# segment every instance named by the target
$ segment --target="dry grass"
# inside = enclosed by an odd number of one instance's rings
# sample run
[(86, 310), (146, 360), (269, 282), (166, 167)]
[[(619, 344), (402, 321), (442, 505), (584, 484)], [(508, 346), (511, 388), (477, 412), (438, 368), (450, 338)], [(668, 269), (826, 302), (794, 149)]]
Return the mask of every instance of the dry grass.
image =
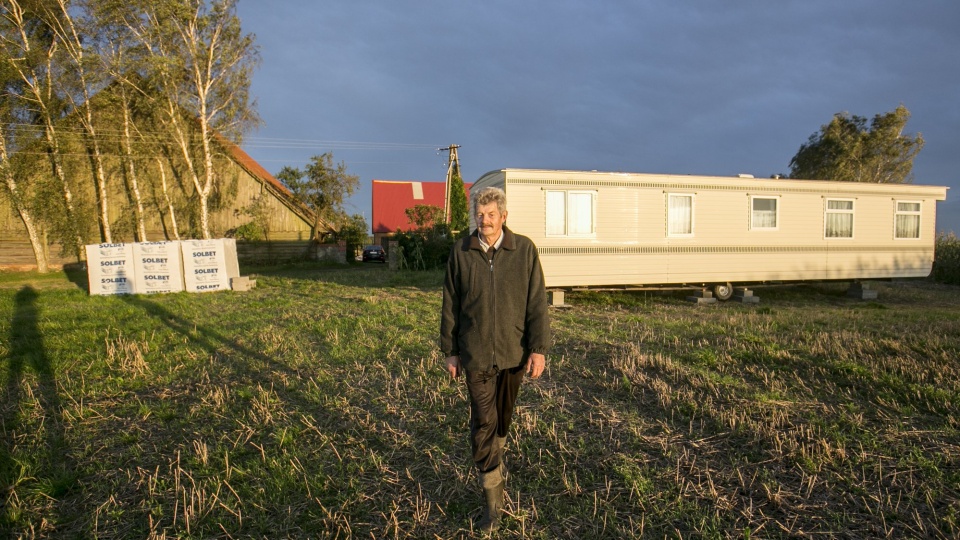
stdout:
[[(438, 273), (392, 274), (384, 270), (312, 271), (302, 268), (258, 276), (258, 288), (248, 293), (90, 299), (81, 290), (0, 288), (0, 347), (2, 367), (0, 475), (3, 485), (0, 530), (13, 537), (184, 538), (471, 538), (470, 522), (482, 503), (468, 456), (466, 390), (445, 378), (435, 343), (440, 299)], [(508, 447), (508, 517), (501, 538), (749, 537), (950, 538), (960, 533), (960, 288), (922, 283), (882, 285), (879, 302), (850, 301), (838, 285), (759, 290), (763, 304), (696, 307), (676, 296), (635, 293), (578, 293), (567, 296), (574, 308), (554, 311), (555, 348), (545, 378), (525, 383)]]

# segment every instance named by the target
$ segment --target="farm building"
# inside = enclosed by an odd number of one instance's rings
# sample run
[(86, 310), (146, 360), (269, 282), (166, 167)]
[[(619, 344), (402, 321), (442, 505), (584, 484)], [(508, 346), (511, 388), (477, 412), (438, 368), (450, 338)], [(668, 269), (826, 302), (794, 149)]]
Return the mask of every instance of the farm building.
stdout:
[(930, 274), (934, 258), (936, 202), (945, 200), (947, 187), (906, 184), (884, 184), (774, 179), (548, 170), (501, 169), (487, 173), (473, 184), (472, 192), (491, 185), (507, 191), (509, 227), (537, 243), (548, 288), (664, 286), (668, 285), (713, 287), (720, 299), (729, 298), (735, 285), (811, 280), (855, 280), (924, 277)]
[[(217, 171), (220, 180), (210, 216), (211, 234), (215, 237), (227, 236), (257, 217), (266, 227), (266, 239), (275, 244), (288, 244), (286, 249), (307, 250), (314, 221), (313, 212), (293, 199), (288, 189), (238, 146), (222, 137), (217, 137), (219, 149)], [(114, 242), (153, 241), (198, 237), (196, 209), (192, 198), (193, 186), (178, 170), (178, 162), (171, 158), (143, 160), (139, 165), (145, 220), (146, 238), (136, 238), (131, 194), (117, 155), (112, 155), (107, 160), (109, 213)], [(7, 197), (0, 195), (0, 266), (32, 266), (35, 262), (24, 225)], [(87, 244), (101, 242), (97, 227), (94, 188), (88, 163), (79, 151), (66, 161), (81, 216), (86, 228), (79, 232)], [(55, 265), (76, 262), (76, 254), (63, 252), (52, 238), (47, 241), (50, 262)], [(27, 167), (47, 174), (49, 165), (39, 160)], [(48, 181), (39, 176), (25, 184), (39, 187)]]
[[(445, 182), (394, 181), (384, 180), (373, 180), (372, 189), (372, 229), (375, 244), (386, 245), (386, 240), (399, 230), (408, 230), (413, 227), (404, 211), (417, 205), (429, 205), (444, 208)], [(465, 191), (469, 193), (471, 184), (464, 184)]]

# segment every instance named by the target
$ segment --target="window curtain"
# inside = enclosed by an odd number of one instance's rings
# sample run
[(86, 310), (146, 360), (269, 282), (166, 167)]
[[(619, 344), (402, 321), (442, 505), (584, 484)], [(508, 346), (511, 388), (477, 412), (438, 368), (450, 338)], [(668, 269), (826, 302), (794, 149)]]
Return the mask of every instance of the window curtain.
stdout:
[(835, 200), (828, 200), (827, 204), (826, 227), (825, 236), (829, 238), (853, 238), (853, 233), (854, 216), (853, 213), (853, 201)]
[(570, 235), (588, 235), (593, 233), (593, 195), (589, 193), (569, 193), (568, 197), (569, 207), (569, 214), (568, 227)]
[(546, 194), (546, 235), (566, 235), (566, 210), (565, 205), (566, 193), (561, 191), (548, 191)]
[(919, 238), (920, 224), (920, 216), (916, 215), (898, 215), (896, 219), (896, 238)]
[(753, 200), (752, 224), (753, 228), (777, 228), (777, 199), (755, 198)]
[(692, 234), (692, 196), (686, 195), (671, 195), (669, 198), (669, 228), (668, 230), (670, 235), (683, 235)]
[(896, 238), (920, 238), (920, 203), (908, 202), (897, 202), (897, 212), (895, 225), (896, 231), (895, 230)]

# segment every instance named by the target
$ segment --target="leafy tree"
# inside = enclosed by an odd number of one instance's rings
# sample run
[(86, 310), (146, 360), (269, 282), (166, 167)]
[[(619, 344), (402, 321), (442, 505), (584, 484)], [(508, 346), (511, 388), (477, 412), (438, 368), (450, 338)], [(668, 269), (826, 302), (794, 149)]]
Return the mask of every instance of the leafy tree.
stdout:
[(348, 217), (345, 217), (336, 234), (336, 238), (346, 243), (348, 254), (354, 255), (357, 253), (357, 249), (367, 243), (369, 227), (362, 215), (358, 214), (354, 214)]
[[(3, 181), (3, 187), (0, 191), (7, 195), (17, 213), (20, 217), (27, 231), (39, 273), (46, 273), (49, 269), (44, 243), (32, 212), (23, 196), (21, 186), (17, 179), (10, 161), (6, 141), (8, 131), (2, 128), (4, 122), (0, 122), (0, 130), (4, 130), (0, 135), (0, 177)], [(3, 107), (0, 103), (0, 116), (2, 116)]]
[(324, 222), (337, 222), (337, 216), (343, 214), (342, 208), (345, 197), (353, 194), (359, 183), (359, 176), (348, 174), (345, 163), (334, 164), (332, 151), (313, 157), (303, 170), (286, 166), (275, 176), (288, 187), (296, 199), (313, 211), (315, 218), (313, 229), (313, 238), (319, 241), (322, 237), (321, 226)]
[(211, 238), (209, 219), (211, 199), (222, 184), (215, 158), (221, 153), (216, 140), (222, 136), (238, 142), (246, 130), (260, 122), (249, 94), (252, 73), (259, 59), (253, 34), (243, 34), (236, 11), (236, 0), (169, 0), (162, 2), (139, 0), (131, 3), (124, 23), (149, 57), (151, 78), (164, 97), (162, 107), (167, 127), (185, 164), (185, 175), (193, 184), (198, 204), (200, 232), (203, 238)]
[[(146, 223), (147, 200), (145, 193), (152, 186), (148, 176), (142, 174), (144, 169), (143, 162), (138, 156), (156, 155), (159, 161), (160, 150), (155, 141), (148, 145), (142, 136), (143, 132), (160, 133), (160, 128), (155, 122), (158, 111), (154, 103), (155, 93), (149, 96), (143, 75), (149, 67), (143, 48), (124, 21), (129, 9), (127, 0), (98, 0), (90, 5), (92, 16), (98, 27), (98, 39), (94, 43), (103, 70), (111, 81), (111, 92), (103, 92), (108, 103), (103, 106), (120, 112), (122, 129), (114, 151), (120, 155), (122, 176), (131, 200), (135, 235), (138, 241), (147, 242)], [(167, 204), (167, 212), (172, 223), (173, 237), (180, 239), (172, 206)]]
[(67, 111), (66, 99), (60, 91), (64, 86), (62, 78), (71, 77), (71, 71), (63, 68), (63, 46), (59, 36), (48, 27), (51, 22), (50, 13), (56, 9), (50, 0), (25, 2), (18, 0), (7, 0), (0, 5), (0, 60), (3, 64), (4, 99), (9, 100), (10, 114), (19, 121), (36, 128), (43, 135), (35, 141), (20, 140), (17, 148), (8, 148), (7, 152), (16, 151), (33, 143), (42, 146), (48, 158), (57, 187), (59, 204), (50, 197), (40, 206), (44, 217), (49, 219), (54, 237), (61, 242), (64, 251), (75, 253), (79, 259), (85, 242), (75, 196), (64, 165), (64, 156), (58, 124)]
[[(174, 212), (187, 212), (186, 224), (197, 236), (210, 237), (209, 213), (234, 197), (234, 178), (224, 172), (222, 139), (236, 141), (259, 120), (249, 95), (250, 77), (258, 59), (253, 34), (243, 34), (236, 12), (236, 0), (5, 0), (0, 5), (0, 129), (4, 129), (0, 160), (0, 191), (23, 220), (41, 267), (40, 247), (46, 248), (47, 233), (67, 251), (82, 257), (81, 248), (99, 225), (101, 239), (109, 242), (123, 236), (131, 225), (138, 240), (146, 240), (147, 213), (154, 202), (165, 230), (170, 224), (174, 238), (181, 236)], [(83, 159), (89, 160), (88, 175), (81, 169)], [(116, 200), (117, 196), (129, 198), (130, 207)], [(185, 208), (180, 197), (192, 198)], [(141, 174), (155, 167), (156, 174)]]
[(445, 222), (442, 208), (431, 205), (417, 205), (404, 211), (413, 227), (410, 231), (399, 230), (394, 237), (400, 249), (400, 267), (416, 270), (423, 270), (441, 267), (445, 264), (455, 238), (451, 230), (450, 225)]
[(89, 44), (98, 41), (97, 36), (102, 28), (87, 10), (74, 9), (68, 0), (53, 0), (52, 7), (44, 11), (44, 19), (64, 51), (62, 70), (71, 75), (56, 77), (62, 93), (83, 129), (84, 148), (89, 158), (95, 192), (101, 241), (112, 244), (113, 238), (109, 214), (108, 189), (101, 138), (94, 120), (95, 106), (90, 97), (105, 86), (105, 78), (98, 55)]
[(434, 205), (418, 204), (411, 208), (404, 209), (409, 222), (414, 226), (415, 230), (421, 230), (429, 228), (444, 221), (443, 209)]
[(450, 226), (453, 231), (465, 231), (469, 226), (469, 210), (463, 180), (458, 172), (452, 175), (450, 190)]
[(820, 132), (813, 134), (792, 159), (790, 177), (795, 178), (885, 183), (907, 183), (911, 181), (913, 160), (923, 147), (924, 141), (919, 133), (912, 136), (903, 133), (911, 113), (901, 104), (893, 112), (875, 115), (868, 127), (866, 118), (846, 113), (837, 113), (828, 124), (821, 126)]
[[(5, 195), (25, 226), (37, 265), (38, 272), (45, 273), (49, 270), (44, 242), (42, 240), (39, 226), (24, 192), (27, 187), (22, 180), (22, 175), (15, 174), (8, 148), (8, 140), (15, 149), (17, 137), (16, 120), (18, 111), (22, 111), (23, 103), (17, 97), (21, 88), (18, 74), (9, 61), (9, 60), (0, 61), (0, 176), (1, 184), (0, 193)], [(0, 24), (0, 30), (2, 37), (0, 51), (7, 51), (7, 41), (11, 27), (9, 24)]]

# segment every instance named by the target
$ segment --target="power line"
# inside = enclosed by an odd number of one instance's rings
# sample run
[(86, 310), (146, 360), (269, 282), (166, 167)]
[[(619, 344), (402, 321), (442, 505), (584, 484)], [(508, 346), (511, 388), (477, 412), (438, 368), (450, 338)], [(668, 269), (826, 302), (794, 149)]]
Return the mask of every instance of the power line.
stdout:
[[(261, 137), (247, 137), (242, 139), (242, 146), (250, 148), (285, 149), (302, 149), (321, 148), (345, 150), (361, 150), (365, 151), (388, 150), (400, 151), (407, 150), (433, 150), (437, 148), (436, 144), (401, 143), (397, 142), (351, 141), (310, 139)], [(147, 140), (151, 141), (174, 140), (175, 136), (168, 131), (150, 131), (138, 130), (132, 138), (136, 140)], [(122, 130), (96, 128), (97, 138), (105, 142), (119, 142), (125, 138), (125, 134)], [(27, 134), (40, 134), (45, 130), (44, 126), (22, 123), (11, 123), (6, 126)], [(86, 135), (86, 130), (80, 127), (57, 127), (56, 132), (71, 135)], [(199, 135), (193, 132), (192, 138), (197, 139)]]
[(436, 145), (426, 144), (383, 142), (345, 141), (296, 139), (282, 138), (269, 138), (251, 137), (244, 140), (243, 146), (271, 148), (302, 148), (325, 147), (339, 149), (372, 150), (417, 150), (434, 149)]

